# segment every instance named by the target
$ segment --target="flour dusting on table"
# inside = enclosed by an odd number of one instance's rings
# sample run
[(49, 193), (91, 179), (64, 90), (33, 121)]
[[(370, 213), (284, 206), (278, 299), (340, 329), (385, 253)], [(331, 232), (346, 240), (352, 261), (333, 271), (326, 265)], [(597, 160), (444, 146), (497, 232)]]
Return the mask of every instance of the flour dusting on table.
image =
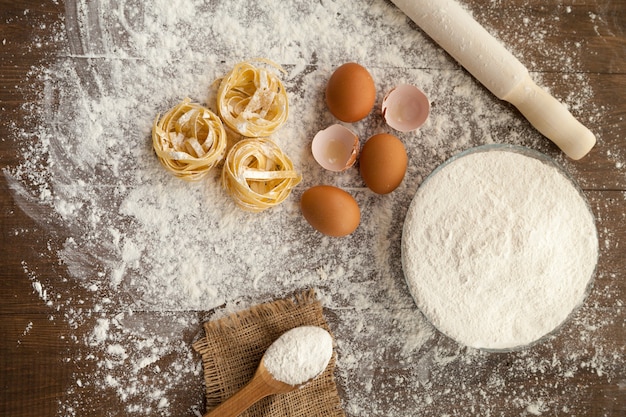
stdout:
[[(459, 403), (458, 414), (471, 402), (474, 415), (488, 415), (496, 403), (522, 414), (538, 415), (552, 409), (565, 413), (587, 387), (566, 385), (572, 374), (592, 372), (609, 381), (620, 361), (600, 344), (592, 353), (584, 342), (547, 362), (541, 359), (552, 342), (510, 356), (497, 374), (484, 376), (482, 364), (493, 361), (491, 354), (464, 348), (438, 335), (421, 316), (407, 290), (400, 263), (400, 238), (405, 212), (419, 184), (437, 165), (458, 152), (480, 144), (504, 142), (529, 146), (550, 153), (568, 165), (554, 148), (509, 107), (491, 96), (388, 2), (380, 0), (262, 1), (247, 2), (67, 0), (65, 17), (54, 39), (60, 47), (50, 66), (32, 69), (31, 79), (44, 88), (29, 93), (33, 99), (26, 110), (33, 116), (23, 124), (38, 126), (34, 132), (16, 125), (15, 132), (22, 163), (4, 172), (22, 209), (61, 240), (49, 248), (61, 263), (62, 277), (40, 276), (25, 258), (23, 271), (52, 312), (60, 314), (74, 332), (68, 336), (82, 354), (66, 360), (76, 368), (73, 385), (59, 405), (58, 415), (79, 416), (97, 408), (99, 415), (112, 415), (122, 405), (128, 415), (171, 415), (178, 398), (172, 394), (182, 387), (197, 391), (196, 403), (186, 405), (190, 415), (203, 414), (200, 359), (191, 350), (190, 341), (206, 311), (220, 307), (231, 310), (285, 296), (306, 287), (314, 287), (322, 299), (338, 346), (337, 377), (347, 415), (433, 415), (441, 404)], [(273, 137), (304, 176), (301, 184), (284, 204), (256, 215), (238, 210), (219, 185), (218, 171), (200, 183), (187, 183), (170, 175), (160, 165), (149, 143), (152, 119), (187, 96), (215, 110), (215, 82), (239, 62), (259, 57), (270, 59), (285, 67), (283, 78), (291, 102), (288, 123)], [(315, 132), (336, 122), (324, 106), (324, 84), (334, 69), (346, 61), (356, 61), (368, 68), (375, 79), (379, 104), (387, 90), (400, 83), (413, 83), (427, 93), (433, 105), (429, 121), (415, 133), (398, 135), (408, 147), (409, 169), (401, 186), (390, 196), (376, 196), (364, 186), (355, 168), (341, 174), (325, 172), (313, 160), (308, 146)], [(340, 240), (314, 233), (302, 217), (297, 203), (303, 190), (317, 184), (333, 184), (351, 192), (362, 208), (362, 223), (354, 234)], [(563, 100), (573, 109), (592, 106), (593, 94), (584, 75), (576, 73), (576, 59), (584, 44), (566, 52), (544, 51), (550, 65), (571, 71), (579, 87)], [(542, 39), (550, 22), (525, 22), (505, 39), (532, 72), (534, 64), (523, 59), (524, 47), (543, 48)], [(591, 306), (585, 306), (560, 333), (594, 340), (599, 326)], [(388, 130), (377, 111), (352, 126), (363, 141), (373, 134)], [(541, 377), (555, 374), (562, 385), (563, 398), (550, 398)], [(84, 290), (80, 296), (61, 292), (58, 280), (68, 280)], [(519, 377), (536, 381), (527, 392), (516, 391)], [(397, 365), (381, 369), (381, 357)], [(599, 289), (601, 296), (610, 297), (609, 290)], [(84, 393), (100, 392), (98, 399)], [(532, 75), (541, 84), (541, 73)], [(451, 374), (465, 377), (451, 381)], [(486, 386), (473, 380), (489, 380)]]

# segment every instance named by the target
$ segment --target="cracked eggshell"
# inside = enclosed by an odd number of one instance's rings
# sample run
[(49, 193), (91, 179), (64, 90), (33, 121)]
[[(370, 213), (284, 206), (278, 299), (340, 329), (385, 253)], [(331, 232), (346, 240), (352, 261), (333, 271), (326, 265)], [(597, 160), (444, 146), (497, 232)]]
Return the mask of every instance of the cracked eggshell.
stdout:
[(338, 172), (344, 171), (353, 166), (357, 158), (359, 151), (359, 140), (357, 135), (349, 129), (339, 124), (335, 124), (318, 132), (313, 139), (311, 146), (313, 156), (320, 166), (328, 170)]
[(394, 129), (401, 132), (407, 132), (415, 130), (424, 124), (428, 117), (430, 112), (430, 104), (426, 95), (418, 88), (409, 84), (402, 84), (397, 86), (388, 93), (383, 100), (382, 105), (382, 114), (387, 124)]

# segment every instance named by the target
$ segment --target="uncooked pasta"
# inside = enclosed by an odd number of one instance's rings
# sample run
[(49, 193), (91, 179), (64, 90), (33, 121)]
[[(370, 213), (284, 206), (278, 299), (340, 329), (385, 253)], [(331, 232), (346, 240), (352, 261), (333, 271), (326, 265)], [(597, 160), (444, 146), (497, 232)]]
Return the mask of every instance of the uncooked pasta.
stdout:
[[(267, 137), (276, 131), (286, 120), (288, 116), (288, 100), (286, 91), (282, 83), (273, 71), (260, 67), (255, 66), (248, 62), (240, 62), (221, 81), (217, 95), (217, 104), (218, 112), (224, 123), (239, 134), (248, 137)], [(259, 60), (259, 62), (265, 63), (282, 71), (278, 65), (268, 60)]]
[(227, 139), (225, 130), (219, 117), (208, 109), (185, 98), (183, 101), (163, 115), (161, 120), (158, 115), (153, 124), (152, 137), (154, 150), (163, 166), (175, 175), (186, 180), (198, 180), (205, 176), (209, 170), (219, 163), (223, 158), (226, 150)]
[(292, 190), (301, 180), (301, 175), (294, 170), (293, 163), (282, 151), (276, 143), (266, 138), (242, 139), (234, 145), (227, 154), (222, 174), (222, 185), (231, 195), (238, 206), (247, 211), (258, 212), (277, 205), (286, 199)]

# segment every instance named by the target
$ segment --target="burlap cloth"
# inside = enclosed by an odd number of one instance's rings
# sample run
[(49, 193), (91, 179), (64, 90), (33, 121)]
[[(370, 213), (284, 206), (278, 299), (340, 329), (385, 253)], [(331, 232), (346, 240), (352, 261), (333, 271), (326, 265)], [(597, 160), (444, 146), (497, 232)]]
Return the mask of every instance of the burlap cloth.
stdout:
[[(223, 402), (246, 384), (252, 377), (266, 349), (285, 331), (303, 325), (316, 325), (330, 331), (323, 316), (321, 304), (316, 297), (314, 291), (310, 290), (293, 297), (259, 305), (219, 320), (204, 322), (204, 334), (192, 344), (194, 349), (201, 354), (203, 362), (207, 412)], [(260, 401), (240, 415), (250, 417), (272, 416), (289, 417), (305, 417), (344, 417), (333, 374), (335, 366), (335, 354), (332, 358), (324, 373), (305, 386), (289, 393), (270, 396)]]

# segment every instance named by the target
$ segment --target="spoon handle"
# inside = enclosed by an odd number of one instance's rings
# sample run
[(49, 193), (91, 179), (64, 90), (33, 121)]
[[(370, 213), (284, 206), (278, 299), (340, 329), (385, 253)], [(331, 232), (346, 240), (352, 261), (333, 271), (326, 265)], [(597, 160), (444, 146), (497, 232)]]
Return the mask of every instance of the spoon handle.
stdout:
[(231, 397), (209, 412), (202, 417), (236, 417), (258, 401), (274, 393), (271, 387), (267, 385), (262, 378), (254, 377), (248, 383)]

